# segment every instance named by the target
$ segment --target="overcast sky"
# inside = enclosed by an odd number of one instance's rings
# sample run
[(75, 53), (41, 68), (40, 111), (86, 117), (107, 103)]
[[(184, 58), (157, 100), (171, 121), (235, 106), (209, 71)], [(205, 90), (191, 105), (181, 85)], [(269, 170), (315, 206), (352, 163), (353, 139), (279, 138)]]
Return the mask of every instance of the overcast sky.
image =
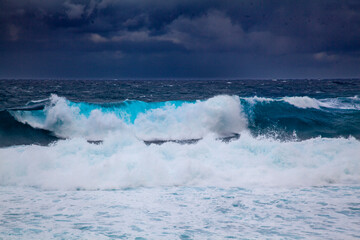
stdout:
[(360, 77), (360, 0), (312, 0), (276, 1), (268, 0), (258, 1), (236, 0), (67, 0), (0, 0), (0, 78), (343, 78)]

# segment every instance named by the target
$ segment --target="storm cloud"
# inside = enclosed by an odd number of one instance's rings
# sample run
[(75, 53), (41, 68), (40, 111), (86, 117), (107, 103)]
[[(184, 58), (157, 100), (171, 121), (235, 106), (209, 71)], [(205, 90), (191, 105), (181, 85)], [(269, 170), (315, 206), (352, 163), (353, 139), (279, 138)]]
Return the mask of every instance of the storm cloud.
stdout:
[(216, 78), (321, 78), (360, 77), (360, 2), (356, 0), (300, 1), (238, 1), (220, 0), (216, 1), (182, 0), (153, 1), (139, 0), (0, 0), (0, 77), (5, 78), (37, 77), (62, 78), (197, 78), (205, 77)]

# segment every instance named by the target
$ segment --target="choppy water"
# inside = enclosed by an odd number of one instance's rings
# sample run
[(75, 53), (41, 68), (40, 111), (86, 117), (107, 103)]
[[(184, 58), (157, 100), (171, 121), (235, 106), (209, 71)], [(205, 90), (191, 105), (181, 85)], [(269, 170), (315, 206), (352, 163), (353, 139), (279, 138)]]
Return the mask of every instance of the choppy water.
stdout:
[(0, 239), (117, 239), (222, 239), (226, 238), (347, 239), (360, 238), (360, 80), (176, 81), (78, 81), (4, 80), (0, 83), (0, 169)]
[(29, 188), (20, 190), (16, 188), (6, 187), (1, 188), (1, 198), (0, 212), (2, 216), (0, 228), (0, 236), (6, 239), (49, 239), (53, 238), (64, 239), (252, 239), (256, 238), (311, 239), (356, 239), (360, 237), (359, 229), (360, 207), (360, 187), (342, 187), (270, 188), (243, 189), (239, 188), (180, 187), (162, 188), (141, 188), (111, 191), (44, 191)]

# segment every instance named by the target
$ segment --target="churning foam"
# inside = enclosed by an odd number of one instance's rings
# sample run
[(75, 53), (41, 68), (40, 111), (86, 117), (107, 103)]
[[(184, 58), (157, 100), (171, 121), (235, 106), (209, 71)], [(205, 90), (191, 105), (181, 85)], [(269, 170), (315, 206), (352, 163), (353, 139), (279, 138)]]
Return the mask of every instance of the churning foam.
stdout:
[(114, 134), (106, 138), (102, 144), (97, 145), (88, 143), (83, 139), (77, 138), (59, 141), (51, 146), (23, 146), (0, 149), (0, 185), (33, 186), (48, 189), (110, 189), (145, 186), (209, 186), (232, 187), (271, 186), (307, 186), (351, 183), (360, 184), (360, 142), (353, 138), (346, 139), (342, 138), (335, 139), (317, 138), (299, 142), (283, 142), (271, 139), (261, 138), (256, 138), (244, 133), (239, 139), (226, 143), (217, 140), (209, 135), (195, 144), (184, 145), (170, 142), (159, 145), (147, 145), (132, 135), (120, 134)]

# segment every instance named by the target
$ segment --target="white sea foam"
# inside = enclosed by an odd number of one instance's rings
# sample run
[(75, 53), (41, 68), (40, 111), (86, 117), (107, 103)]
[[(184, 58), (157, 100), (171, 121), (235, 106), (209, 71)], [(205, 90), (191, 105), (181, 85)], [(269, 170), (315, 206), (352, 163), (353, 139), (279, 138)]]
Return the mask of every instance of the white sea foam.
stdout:
[(322, 105), (320, 101), (316, 100), (316, 99), (305, 96), (303, 97), (286, 97), (282, 98), (282, 100), (290, 104), (299, 108), (303, 108), (303, 109), (307, 108), (311, 108), (320, 109), (321, 105)]
[(255, 96), (253, 97), (247, 97), (242, 99), (244, 99), (249, 103), (253, 105), (257, 103), (264, 103), (281, 102), (285, 102), (298, 108), (304, 109), (307, 108), (311, 108), (320, 109), (321, 106), (323, 106), (323, 103), (316, 99), (305, 96), (301, 97), (296, 97), (298, 96), (292, 97), (275, 98), (271, 98), (259, 97)]
[(305, 96), (303, 97), (285, 97), (282, 99), (286, 102), (299, 108), (313, 108), (318, 109), (322, 108), (337, 109), (358, 110), (360, 110), (360, 103), (356, 97), (338, 98), (334, 98), (316, 99)]
[(169, 142), (161, 145), (146, 145), (132, 135), (120, 134), (114, 134), (109, 137), (100, 145), (90, 144), (83, 139), (73, 139), (60, 141), (53, 145), (45, 147), (41, 146), (23, 146), (0, 149), (0, 185), (5, 186), (11, 185), (22, 186), (34, 186), (46, 189), (106, 189), (148, 186), (210, 186), (233, 187), (270, 186), (312, 186), (350, 183), (355, 184), (360, 184), (360, 142), (354, 138), (346, 139), (331, 139), (319, 138), (298, 142), (282, 142), (271, 139), (261, 138), (254, 138), (244, 132), (240, 138), (229, 143), (225, 143), (217, 140), (213, 137), (209, 136), (195, 144), (183, 145)]
[(35, 103), (40, 103), (45, 102), (49, 100), (49, 98), (43, 98), (45, 99), (32, 100), (26, 103), (26, 105), (32, 104)]
[(278, 100), (272, 98), (268, 98), (255, 96), (253, 97), (246, 97), (242, 99), (244, 99), (249, 103), (253, 105), (254, 105), (259, 102), (261, 102), (268, 103), (273, 102)]
[(321, 107), (334, 109), (353, 110), (360, 110), (360, 102), (356, 95), (355, 97), (339, 98), (332, 98), (322, 99), (318, 100), (321, 102)]

